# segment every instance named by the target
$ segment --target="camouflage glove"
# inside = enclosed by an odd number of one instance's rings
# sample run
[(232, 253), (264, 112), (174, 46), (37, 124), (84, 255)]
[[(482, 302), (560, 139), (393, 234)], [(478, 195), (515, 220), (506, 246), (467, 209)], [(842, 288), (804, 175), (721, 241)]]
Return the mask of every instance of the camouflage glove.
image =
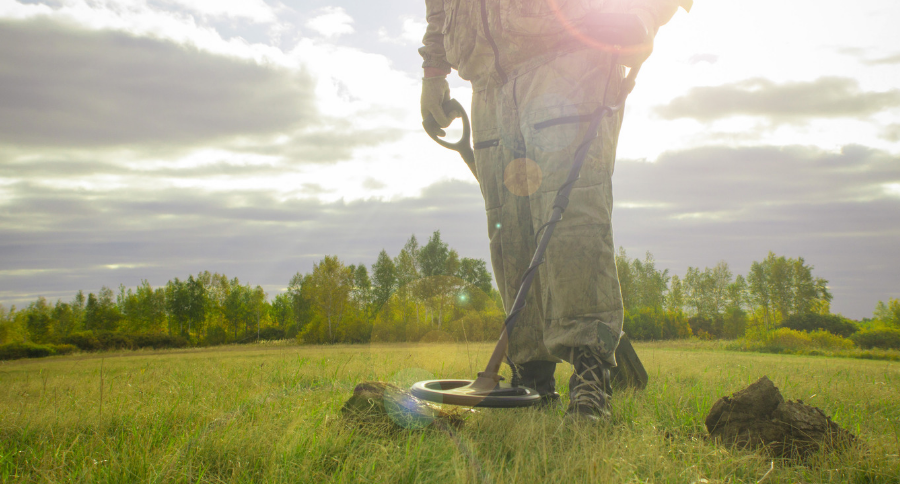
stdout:
[[(444, 113), (442, 104), (450, 99), (450, 95), (449, 84), (444, 76), (423, 78), (422, 83), (421, 106), (421, 110), (423, 121), (427, 119), (429, 115), (433, 116), (438, 125), (442, 128), (448, 127), (451, 123), (453, 118)], [(441, 129), (438, 136), (444, 136), (445, 132)]]

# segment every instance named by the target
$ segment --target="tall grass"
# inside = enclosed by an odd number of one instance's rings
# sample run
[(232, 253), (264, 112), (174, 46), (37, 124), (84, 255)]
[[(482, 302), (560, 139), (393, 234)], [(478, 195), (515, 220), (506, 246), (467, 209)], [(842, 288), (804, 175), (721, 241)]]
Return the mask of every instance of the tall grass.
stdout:
[[(717, 344), (636, 344), (652, 380), (641, 393), (623, 392), (615, 396), (611, 423), (587, 427), (564, 418), (564, 409), (478, 410), (459, 431), (417, 430), (388, 433), (346, 424), (338, 411), (359, 381), (386, 380), (406, 385), (421, 379), (468, 377), (486, 363), (492, 344), (440, 344), (304, 347), (273, 345), (204, 350), (135, 351), (85, 357), (58, 357), (0, 364), (0, 481), (7, 482), (498, 482), (757, 482), (769, 469), (772, 461), (756, 453), (719, 447), (705, 438), (704, 419), (713, 402), (768, 374), (786, 397), (818, 406), (842, 426), (861, 437), (865, 445), (838, 455), (819, 456), (806, 466), (777, 461), (765, 482), (900, 482), (900, 363), (725, 352)], [(570, 367), (559, 364), (557, 376), (561, 393), (565, 393)]]

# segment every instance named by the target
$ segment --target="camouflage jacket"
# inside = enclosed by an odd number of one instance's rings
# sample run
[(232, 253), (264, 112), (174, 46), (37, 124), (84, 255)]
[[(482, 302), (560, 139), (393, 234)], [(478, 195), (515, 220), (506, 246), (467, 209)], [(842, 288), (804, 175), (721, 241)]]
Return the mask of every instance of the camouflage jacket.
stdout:
[(490, 76), (502, 83), (524, 71), (546, 62), (561, 53), (581, 47), (569, 31), (591, 12), (627, 12), (637, 14), (653, 32), (670, 19), (680, 5), (688, 11), (693, 0), (425, 0), (427, 27), (420, 53), (424, 59), (423, 67), (439, 68), (445, 71), (455, 68), (463, 79), (474, 81)]

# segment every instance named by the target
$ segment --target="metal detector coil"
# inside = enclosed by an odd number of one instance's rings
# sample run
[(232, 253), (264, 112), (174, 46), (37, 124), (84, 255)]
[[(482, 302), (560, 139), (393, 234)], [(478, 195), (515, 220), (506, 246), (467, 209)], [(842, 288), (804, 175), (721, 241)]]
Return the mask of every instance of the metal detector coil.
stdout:
[(481, 388), (475, 383), (479, 380), (431, 380), (416, 382), (411, 389), (411, 393), (418, 398), (432, 402), (452, 405), (495, 408), (525, 407), (531, 406), (539, 402), (540, 396), (535, 390), (524, 387), (513, 387), (505, 383), (498, 383), (487, 388)]

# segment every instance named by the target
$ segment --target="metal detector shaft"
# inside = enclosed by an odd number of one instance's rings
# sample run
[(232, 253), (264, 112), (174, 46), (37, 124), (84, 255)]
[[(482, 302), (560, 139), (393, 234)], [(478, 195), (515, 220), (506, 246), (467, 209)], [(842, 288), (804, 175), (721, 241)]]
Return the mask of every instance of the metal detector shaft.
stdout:
[(596, 136), (601, 121), (608, 114), (620, 111), (624, 106), (625, 100), (634, 87), (636, 77), (640, 69), (640, 64), (631, 69), (628, 75), (623, 81), (617, 102), (613, 107), (601, 106), (591, 115), (589, 126), (584, 140), (577, 150), (567, 180), (558, 191), (554, 203), (554, 208), (549, 220), (543, 227), (544, 231), (538, 244), (531, 262), (524, 275), (523, 280), (511, 309), (506, 319), (499, 339), (484, 371), (480, 374), (471, 387), (495, 387), (498, 380), (498, 374), (508, 346), (508, 336), (514, 328), (519, 313), (524, 309), (526, 297), (553, 233), (556, 224), (560, 221), (569, 201), (568, 197), (577, 179), (593, 140)]

